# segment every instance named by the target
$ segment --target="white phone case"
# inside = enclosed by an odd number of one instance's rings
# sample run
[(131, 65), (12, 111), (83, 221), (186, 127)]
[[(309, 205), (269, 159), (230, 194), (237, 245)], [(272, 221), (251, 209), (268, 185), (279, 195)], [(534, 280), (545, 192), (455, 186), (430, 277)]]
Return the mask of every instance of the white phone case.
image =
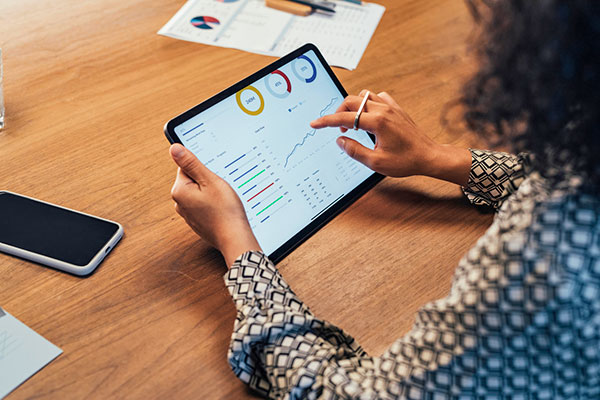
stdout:
[(100, 220), (116, 224), (119, 228), (115, 233), (92, 259), (87, 265), (83, 266), (76, 265), (16, 247), (0, 242), (0, 251), (9, 254), (57, 269), (81, 276), (90, 274), (100, 263), (123, 236), (123, 228), (119, 223), (92, 215), (88, 214), (34, 198), (8, 191), (2, 190), (0, 193), (6, 193), (25, 198), (69, 211), (75, 213), (88, 216)]

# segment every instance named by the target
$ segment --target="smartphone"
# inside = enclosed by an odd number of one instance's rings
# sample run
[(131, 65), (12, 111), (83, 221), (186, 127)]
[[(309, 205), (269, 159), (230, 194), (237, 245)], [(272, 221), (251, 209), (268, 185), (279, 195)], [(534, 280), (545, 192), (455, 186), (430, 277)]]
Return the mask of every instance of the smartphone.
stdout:
[(0, 191), (0, 251), (41, 264), (77, 275), (87, 275), (93, 271), (120, 240), (123, 234), (123, 227), (118, 223), (32, 198), (7, 191)]

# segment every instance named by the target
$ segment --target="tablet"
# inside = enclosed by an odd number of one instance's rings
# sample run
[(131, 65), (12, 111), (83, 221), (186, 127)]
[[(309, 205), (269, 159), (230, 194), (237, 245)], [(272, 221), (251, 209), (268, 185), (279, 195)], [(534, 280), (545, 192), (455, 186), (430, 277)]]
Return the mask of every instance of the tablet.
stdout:
[[(180, 143), (189, 149), (212, 171), (229, 183), (239, 196), (244, 206), (252, 229), (264, 252), (276, 263), (284, 257), (383, 178), (362, 164), (352, 159), (336, 145), (336, 140), (341, 134), (338, 128), (311, 129), (309, 123), (318, 117), (335, 112), (347, 94), (317, 48), (311, 44), (307, 44), (209, 99), (169, 121), (165, 126), (165, 134), (171, 143)], [(374, 148), (375, 138), (367, 132), (349, 130), (345, 135), (370, 148)]]

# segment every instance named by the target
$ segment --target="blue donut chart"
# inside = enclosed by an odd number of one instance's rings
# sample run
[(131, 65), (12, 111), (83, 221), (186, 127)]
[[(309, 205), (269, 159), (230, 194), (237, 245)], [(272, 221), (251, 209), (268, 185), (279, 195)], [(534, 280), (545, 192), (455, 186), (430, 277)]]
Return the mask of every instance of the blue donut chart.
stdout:
[[(317, 73), (316, 67), (312, 60), (310, 58), (303, 54), (294, 60), (291, 65), (292, 66), (292, 70), (298, 79), (307, 83), (311, 83), (312, 82), (316, 79)], [(297, 62), (301, 59), (306, 60), (310, 65), (312, 68), (312, 76), (308, 78), (303, 77), (299, 72), (297, 69)]]

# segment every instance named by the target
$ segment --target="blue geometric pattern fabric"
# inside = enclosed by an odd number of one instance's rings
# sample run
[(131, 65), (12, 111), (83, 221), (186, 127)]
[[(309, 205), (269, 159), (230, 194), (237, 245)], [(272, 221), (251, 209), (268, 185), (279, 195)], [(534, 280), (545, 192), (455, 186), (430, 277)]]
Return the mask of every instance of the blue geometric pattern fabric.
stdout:
[(524, 157), (472, 150), (473, 168), (469, 184), (464, 190), (473, 202), (498, 208), (493, 224), (460, 261), (448, 297), (427, 304), (419, 310), (413, 329), (377, 358), (367, 355), (353, 338), (340, 329), (316, 317), (292, 291), (267, 257), (259, 252), (247, 252), (236, 260), (224, 279), (238, 310), (228, 358), (235, 374), (259, 393), (272, 399), (398, 399), (600, 399), (600, 199), (582, 192), (580, 181), (575, 178), (552, 187), (537, 172), (525, 176)]

